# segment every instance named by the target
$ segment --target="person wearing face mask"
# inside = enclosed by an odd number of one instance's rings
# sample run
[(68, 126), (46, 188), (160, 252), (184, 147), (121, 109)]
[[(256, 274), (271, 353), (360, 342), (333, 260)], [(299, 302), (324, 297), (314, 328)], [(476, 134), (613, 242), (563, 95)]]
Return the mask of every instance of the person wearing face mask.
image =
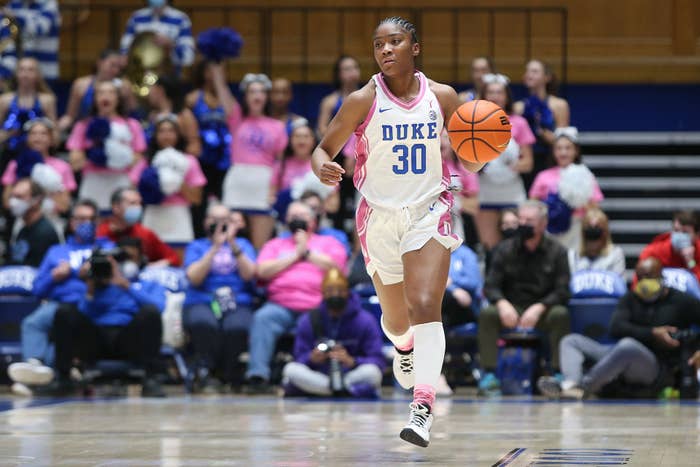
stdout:
[[(538, 386), (543, 394), (553, 398), (572, 398), (579, 399), (599, 393), (606, 385), (619, 379), (624, 383), (640, 386), (649, 389), (648, 394), (653, 397), (665, 384), (680, 362), (680, 343), (671, 335), (676, 331), (700, 324), (700, 301), (688, 294), (665, 286), (662, 277), (662, 263), (655, 257), (639, 260), (636, 268), (637, 284), (621, 298), (611, 320), (610, 331), (612, 337), (620, 339), (615, 345), (603, 345), (583, 335), (573, 334), (567, 336), (560, 342), (561, 367), (564, 379), (562, 383), (553, 378), (540, 378)], [(584, 373), (583, 364), (586, 359), (596, 363), (590, 370)]]
[(546, 205), (540, 201), (530, 200), (522, 203), (518, 209), (519, 226), (517, 235), (498, 244), (494, 250), (491, 265), (485, 281), (484, 294), (490, 303), (479, 315), (478, 343), (480, 355), (480, 362), (485, 374), (479, 383), (479, 389), (483, 392), (497, 391), (501, 386), (494, 373), (497, 365), (497, 341), (501, 329), (541, 330), (547, 332), (552, 353), (551, 365), (556, 371), (559, 367), (559, 341), (570, 331), (570, 319), (566, 305), (570, 296), (569, 286), (570, 274), (566, 249), (545, 233), (548, 217)]
[(69, 221), (69, 235), (65, 243), (52, 246), (45, 255), (39, 267), (33, 286), (33, 294), (44, 301), (36, 310), (22, 321), (21, 331), (22, 356), (24, 361), (11, 365), (8, 371), (10, 377), (15, 383), (12, 388), (15, 393), (23, 395), (31, 395), (32, 391), (31, 387), (48, 384), (53, 378), (52, 364), (54, 360), (54, 347), (50, 341), (49, 335), (57, 308), (61, 304), (78, 304), (87, 293), (87, 284), (79, 278), (79, 272), (95, 248), (113, 248), (114, 244), (106, 238), (95, 238), (95, 224), (98, 212), (96, 204), (90, 200), (80, 200), (73, 206)]
[(697, 213), (690, 211), (678, 211), (673, 214), (673, 224), (672, 231), (658, 235), (641, 251), (640, 258), (654, 257), (660, 260), (664, 268), (682, 268), (692, 272), (700, 281), (700, 236), (698, 232), (700, 225)]
[(148, 0), (148, 6), (133, 13), (127, 22), (126, 29), (120, 41), (120, 49), (125, 58), (136, 35), (146, 32), (156, 32), (156, 43), (169, 53), (173, 64), (179, 67), (191, 66), (195, 57), (195, 45), (191, 30), (191, 21), (187, 14), (168, 5), (168, 0)]
[(256, 251), (247, 239), (238, 237), (239, 230), (246, 226), (238, 221), (240, 213), (233, 214), (224, 205), (212, 204), (207, 209), (204, 226), (208, 236), (192, 242), (186, 247), (184, 265), (189, 283), (183, 306), (183, 324), (190, 337), (190, 346), (194, 356), (196, 381), (193, 389), (197, 392), (214, 392), (219, 390), (219, 383), (214, 374), (235, 387), (241, 385), (244, 369), (239, 366), (239, 355), (247, 349), (248, 332), (252, 319), (252, 284), (256, 271)]
[(267, 242), (260, 251), (257, 262), (258, 278), (266, 283), (268, 300), (254, 315), (250, 335), (250, 358), (246, 375), (248, 393), (263, 393), (269, 391), (270, 365), (277, 339), (285, 332), (292, 330), (295, 326), (299, 317), (310, 310), (318, 307), (322, 300), (321, 282), (326, 271), (334, 267), (344, 269), (347, 261), (347, 252), (343, 245), (334, 238), (314, 233), (316, 228), (314, 213), (309, 206), (297, 201), (290, 204), (286, 218), (288, 230), (293, 233), (291, 237), (280, 236)]
[(148, 261), (150, 266), (179, 266), (182, 262), (177, 253), (160, 239), (153, 231), (143, 226), (140, 222), (143, 212), (141, 196), (135, 188), (119, 188), (111, 196), (112, 216), (100, 223), (97, 229), (97, 235), (106, 237), (116, 242), (123, 238), (132, 237), (140, 239), (144, 254)]
[(69, 375), (77, 359), (83, 368), (101, 359), (127, 360), (136, 367), (145, 371), (142, 387), (142, 397), (166, 397), (160, 385), (154, 377), (162, 340), (162, 313), (165, 307), (166, 292), (164, 287), (156, 282), (140, 280), (138, 276), (140, 265), (144, 262), (139, 238), (123, 238), (118, 244), (118, 249), (98, 249), (80, 270), (79, 277), (86, 283), (87, 291), (83, 300), (76, 304), (63, 304), (58, 307), (54, 320), (52, 334), (55, 345), (55, 366), (57, 378), (41, 392), (46, 395), (61, 396), (73, 394), (77, 388)]
[(380, 389), (385, 361), (382, 351), (382, 336), (377, 320), (368, 312), (362, 309), (359, 298), (349, 291), (348, 280), (339, 268), (331, 268), (325, 273), (322, 283), (323, 300), (319, 308), (311, 311), (299, 319), (294, 348), (295, 361), (287, 364), (283, 371), (283, 383), (285, 387), (285, 395), (316, 395), (320, 396), (341, 395), (376, 398)]
[(10, 243), (8, 263), (12, 264), (38, 267), (51, 246), (60, 243), (60, 239), (52, 223), (47, 219), (42, 210), (42, 205), (45, 195), (44, 190), (35, 182), (30, 179), (26, 178), (18, 181), (12, 186), (10, 197), (8, 201), (8, 208), (15, 219), (23, 224), (16, 236), (11, 237)]
[(625, 260), (624, 253), (620, 247), (613, 244), (609, 229), (607, 215), (598, 208), (592, 208), (587, 210), (582, 220), (581, 231), (581, 247), (577, 249), (569, 249), (568, 254), (570, 270), (572, 274), (583, 270), (593, 270), (610, 271), (622, 275), (625, 271)]

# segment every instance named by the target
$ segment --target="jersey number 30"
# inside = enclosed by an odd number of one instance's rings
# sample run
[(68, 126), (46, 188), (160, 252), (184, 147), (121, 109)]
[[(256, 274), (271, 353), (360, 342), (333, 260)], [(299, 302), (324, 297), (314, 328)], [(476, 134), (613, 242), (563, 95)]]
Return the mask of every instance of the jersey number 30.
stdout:
[(399, 164), (394, 164), (392, 168), (394, 173), (400, 175), (407, 174), (409, 171), (414, 174), (422, 174), (426, 172), (426, 145), (419, 143), (411, 146), (409, 151), (409, 147), (405, 145), (397, 145), (393, 146), (393, 150), (394, 154), (397, 154)]

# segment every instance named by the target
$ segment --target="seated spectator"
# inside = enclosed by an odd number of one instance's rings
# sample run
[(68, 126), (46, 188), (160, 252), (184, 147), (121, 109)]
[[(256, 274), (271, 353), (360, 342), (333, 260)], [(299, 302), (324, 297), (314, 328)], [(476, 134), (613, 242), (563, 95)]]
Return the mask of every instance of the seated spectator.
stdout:
[[(452, 253), (446, 289), (442, 303), (442, 321), (445, 329), (476, 321), (481, 307), (481, 297), (483, 284), (477, 255), (467, 245), (461, 245)], [(442, 373), (436, 389), (437, 395), (451, 395), (453, 392)]]
[(167, 0), (148, 0), (148, 7), (140, 9), (133, 13), (127, 22), (125, 31), (120, 42), (120, 47), (122, 54), (127, 55), (133, 41), (138, 34), (146, 32), (152, 32), (156, 34), (156, 41), (170, 57), (173, 64), (178, 67), (184, 67), (189, 66), (193, 63), (195, 55), (195, 45), (192, 35), (190, 19), (186, 13), (169, 6)]
[(11, 189), (11, 193), (8, 203), (10, 211), (15, 218), (20, 221), (22, 225), (17, 235), (11, 238), (9, 252), (9, 263), (19, 265), (38, 267), (42, 261), (46, 252), (52, 246), (61, 242), (53, 224), (47, 219), (42, 210), (45, 192), (37, 183), (26, 177), (16, 182)]
[(362, 250), (361, 242), (357, 233), (357, 229), (352, 229), (353, 237), (352, 250), (348, 262), (348, 280), (351, 288), (354, 289), (356, 288), (370, 290), (368, 289), (374, 290), (374, 286), (371, 278), (367, 272), (364, 256)]
[(16, 61), (23, 57), (36, 59), (42, 74), (46, 79), (55, 80), (59, 79), (59, 41), (61, 18), (58, 2), (54, 0), (10, 0), (3, 10), (3, 15), (16, 19), (20, 33), (21, 51), (13, 44), (3, 49), (1, 61), (3, 67), (9, 70), (14, 70), (20, 66)]
[(178, 266), (182, 263), (176, 252), (166, 244), (152, 231), (140, 223), (143, 212), (141, 196), (137, 190), (132, 188), (119, 188), (111, 196), (112, 215), (97, 227), (97, 236), (106, 237), (116, 242), (122, 238), (131, 237), (141, 239), (144, 254), (151, 266)]
[(673, 214), (673, 222), (672, 231), (658, 235), (641, 251), (640, 260), (652, 257), (658, 258), (664, 268), (681, 268), (689, 270), (700, 280), (700, 236), (698, 232), (700, 225), (697, 214), (691, 211), (678, 211)]
[(155, 125), (165, 117), (174, 116), (175, 122), (181, 130), (184, 145), (182, 150), (197, 158), (201, 155), (202, 149), (197, 121), (192, 111), (184, 105), (183, 83), (172, 76), (162, 74), (150, 89), (148, 100), (150, 109), (146, 131), (148, 144), (152, 147), (155, 134)]
[(310, 207), (301, 202), (293, 202), (289, 207), (286, 218), (289, 231), (293, 232), (292, 237), (272, 239), (265, 244), (258, 257), (258, 277), (267, 284), (268, 300), (254, 315), (250, 335), (250, 356), (247, 374), (249, 393), (267, 392), (270, 375), (270, 364), (278, 337), (294, 328), (298, 317), (312, 309), (317, 308), (322, 300), (321, 284), (325, 271), (334, 267), (344, 269), (346, 264), (347, 256), (345, 248), (335, 238), (314, 233), (316, 228), (314, 215)]
[(581, 162), (580, 146), (578, 144), (578, 132), (574, 127), (557, 128), (553, 151), (557, 166), (545, 170), (537, 175), (529, 191), (529, 197), (546, 203), (548, 207), (549, 219), (547, 230), (566, 248), (576, 249), (580, 248), (580, 240), (581, 220), (587, 208), (596, 207), (603, 199), (603, 195), (593, 174)]
[(480, 310), (483, 282), (480, 271), (478, 258), (475, 252), (465, 245), (461, 245), (452, 253), (446, 289), (442, 305), (442, 318), (445, 328), (476, 321)]
[(291, 138), (295, 123), (306, 120), (305, 118), (292, 112), (289, 107), (293, 99), (293, 95), (292, 84), (290, 80), (286, 78), (276, 78), (272, 80), (272, 85), (270, 93), (270, 116), (284, 123), (289, 137)]
[(355, 397), (378, 397), (385, 361), (382, 351), (382, 336), (378, 322), (371, 314), (361, 308), (359, 298), (350, 292), (347, 279), (340, 269), (332, 268), (325, 273), (322, 284), (323, 301), (320, 307), (299, 318), (294, 348), (294, 361), (287, 364), (282, 372), (286, 395), (300, 394), (323, 396), (346, 394)]
[(95, 237), (95, 228), (98, 211), (95, 203), (89, 200), (81, 200), (74, 205), (69, 222), (69, 235), (65, 244), (55, 245), (48, 250), (39, 267), (33, 287), (33, 294), (44, 301), (36, 310), (22, 321), (21, 330), (22, 355), (24, 362), (14, 364), (9, 369), (10, 378), (17, 384), (12, 390), (25, 394), (32, 394), (27, 386), (46, 385), (53, 379), (54, 346), (50, 342), (49, 335), (57, 308), (61, 304), (78, 304), (83, 300), (87, 292), (87, 286), (78, 276), (79, 271), (85, 261), (90, 258), (95, 248), (110, 248), (114, 246), (109, 240)]
[(513, 238), (518, 232), (519, 222), (517, 209), (511, 208), (506, 208), (501, 211), (499, 220), (500, 230), (501, 236), (503, 240)]
[[(298, 199), (311, 208), (314, 213), (315, 217), (316, 232), (320, 235), (331, 236), (337, 240), (345, 246), (348, 253), (351, 251), (350, 243), (347, 234), (343, 231), (332, 227), (326, 215), (326, 206), (329, 201), (328, 197), (324, 200), (316, 191), (305, 190)], [(329, 197), (337, 197), (337, 192), (333, 192)]]
[[(36, 118), (24, 124), (24, 130), (27, 134), (26, 147), (22, 149), (17, 158), (10, 161), (2, 176), (2, 182), (5, 187), (4, 200), (12, 184), (19, 178), (30, 177), (42, 187), (50, 200), (49, 204), (44, 206), (44, 212), (58, 222), (58, 216), (65, 213), (69, 210), (71, 201), (70, 196), (78, 187), (72, 170), (69, 164), (62, 159), (53, 156), (54, 146), (54, 124), (47, 118)], [(42, 164), (41, 169), (34, 170), (35, 164)]]
[(26, 131), (23, 126), (27, 121), (42, 117), (45, 117), (52, 121), (56, 121), (56, 100), (55, 96), (44, 80), (40, 71), (38, 61), (33, 58), (24, 58), (19, 61), (15, 77), (17, 83), (14, 92), (5, 93), (0, 98), (0, 119), (3, 123), (0, 129), (0, 144), (4, 145), (6, 151), (10, 157), (16, 157), (24, 146), (26, 142)]
[[(141, 261), (142, 255), (138, 240), (126, 239), (122, 241), (125, 256), (119, 263), (109, 250), (99, 250), (80, 268), (79, 277), (86, 283), (87, 293), (83, 300), (77, 304), (63, 304), (58, 307), (54, 320), (52, 333), (55, 346), (55, 360), (56, 378), (46, 390), (49, 395), (60, 396), (75, 392), (75, 386), (70, 377), (70, 371), (76, 359), (83, 368), (101, 359), (125, 359), (146, 372), (142, 385), (142, 397), (166, 397), (154, 375), (162, 341), (162, 323), (161, 314), (165, 306), (165, 289), (159, 283), (138, 280), (138, 268), (127, 267), (126, 263), (137, 264)], [(124, 276), (128, 271), (131, 278)]]
[(284, 219), (286, 215), (286, 210), (292, 199), (292, 186), (304, 178), (311, 171), (311, 155), (317, 143), (314, 133), (307, 121), (305, 119), (295, 121), (292, 125), (289, 143), (281, 159), (275, 163), (271, 181), (270, 191), (271, 203), (278, 219)]
[[(557, 379), (549, 377), (541, 378), (537, 385), (545, 396), (556, 398), (560, 397), (579, 399), (598, 394), (604, 386), (617, 380), (646, 388), (652, 397), (665, 385), (674, 369), (685, 363), (680, 361), (679, 341), (672, 337), (673, 332), (700, 324), (700, 302), (688, 294), (664, 286), (662, 278), (662, 264), (658, 259), (651, 257), (639, 261), (636, 270), (638, 281), (634, 288), (621, 298), (610, 324), (611, 335), (621, 340), (614, 345), (603, 345), (583, 335), (571, 334), (563, 338), (560, 344), (561, 366), (564, 380), (560, 384)], [(590, 361), (595, 364), (588, 371), (584, 371), (584, 361)]]
[(570, 270), (572, 274), (582, 270), (601, 270), (614, 272), (621, 275), (625, 273), (625, 258), (624, 253), (620, 247), (613, 244), (608, 224), (608, 216), (598, 208), (592, 208), (587, 210), (582, 220), (581, 231), (581, 249), (570, 249), (568, 253)]
[(246, 239), (237, 237), (241, 225), (224, 205), (209, 205), (205, 221), (205, 230), (209, 236), (192, 242), (186, 247), (184, 264), (189, 282), (183, 309), (183, 325), (190, 338), (190, 345), (194, 353), (197, 380), (195, 390), (205, 392), (217, 389), (218, 384), (213, 375), (218, 373), (224, 381), (236, 386), (242, 384), (243, 372), (238, 362), (240, 354), (247, 350), (248, 332), (252, 319), (252, 292), (251, 281), (256, 275), (256, 253), (251, 243)]
[(484, 294), (491, 305), (481, 311), (479, 318), (478, 341), (481, 365), (486, 373), (479, 383), (480, 390), (486, 392), (499, 389), (500, 385), (494, 374), (497, 364), (497, 341), (501, 329), (539, 329), (548, 333), (552, 356), (551, 365), (556, 371), (559, 367), (558, 341), (570, 331), (570, 321), (566, 305), (570, 296), (569, 287), (570, 275), (566, 250), (554, 240), (545, 234), (547, 222), (547, 206), (540, 202), (531, 200), (523, 203), (518, 207), (519, 233), (515, 237), (502, 241), (494, 250), (490, 269), (486, 277)]
[(119, 89), (128, 114), (137, 109), (137, 103), (136, 98), (132, 91), (132, 83), (122, 75), (122, 62), (120, 52), (112, 49), (105, 49), (100, 54), (95, 64), (95, 73), (77, 78), (72, 84), (65, 114), (58, 120), (58, 127), (61, 132), (68, 131), (78, 121), (90, 116), (94, 101), (95, 87), (97, 82), (117, 80), (120, 84)]
[(185, 141), (176, 117), (172, 114), (159, 117), (154, 126), (154, 138), (149, 147), (147, 158), (136, 164), (129, 173), (134, 186), (138, 186), (143, 198), (147, 205), (143, 217), (143, 225), (150, 229), (163, 240), (172, 243), (185, 243), (194, 239), (193, 222), (190, 207), (202, 203), (202, 191), (207, 181), (196, 158), (192, 155), (185, 152)]
[(109, 208), (109, 196), (115, 189), (130, 186), (128, 174), (130, 168), (140, 160), (146, 148), (144, 132), (139, 122), (126, 116), (124, 102), (117, 85), (112, 81), (103, 81), (95, 85), (94, 103), (90, 117), (79, 121), (73, 128), (65, 147), (70, 151), (70, 162), (74, 171), (82, 171), (82, 179), (79, 196), (95, 199), (100, 209), (105, 210)]

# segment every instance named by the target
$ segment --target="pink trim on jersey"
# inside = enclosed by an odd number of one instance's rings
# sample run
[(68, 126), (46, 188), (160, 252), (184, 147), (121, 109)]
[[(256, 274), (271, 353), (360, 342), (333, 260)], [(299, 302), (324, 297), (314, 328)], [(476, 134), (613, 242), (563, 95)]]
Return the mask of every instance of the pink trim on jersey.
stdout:
[(427, 84), (423, 75), (419, 72), (416, 73), (419, 79), (419, 94), (409, 102), (403, 102), (393, 95), (384, 81), (382, 73), (379, 73), (377, 80), (386, 96), (387, 96), (389, 100), (406, 110), (410, 110), (420, 103), (426, 91)]
[(370, 122), (375, 112), (377, 101), (376, 97), (375, 97), (372, 105), (366, 117), (362, 123), (356, 128), (355, 133), (358, 137), (359, 136), (364, 133), (366, 128)]
[(367, 244), (367, 229), (369, 220), (372, 210), (364, 198), (362, 198), (359, 203), (356, 214), (356, 222), (358, 237), (360, 241), (361, 248), (366, 265), (369, 263), (369, 258)]

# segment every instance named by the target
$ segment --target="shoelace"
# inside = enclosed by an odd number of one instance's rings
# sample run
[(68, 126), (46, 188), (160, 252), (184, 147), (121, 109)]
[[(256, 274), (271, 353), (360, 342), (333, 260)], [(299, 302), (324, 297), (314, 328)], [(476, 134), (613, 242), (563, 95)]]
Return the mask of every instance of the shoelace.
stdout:
[(425, 428), (430, 414), (427, 408), (419, 404), (415, 403), (410, 404), (411, 411), (412, 409), (410, 423), (416, 425), (420, 426), (421, 428)]
[(399, 364), (401, 371), (405, 374), (410, 374), (413, 370), (413, 353), (407, 354), (400, 354)]

